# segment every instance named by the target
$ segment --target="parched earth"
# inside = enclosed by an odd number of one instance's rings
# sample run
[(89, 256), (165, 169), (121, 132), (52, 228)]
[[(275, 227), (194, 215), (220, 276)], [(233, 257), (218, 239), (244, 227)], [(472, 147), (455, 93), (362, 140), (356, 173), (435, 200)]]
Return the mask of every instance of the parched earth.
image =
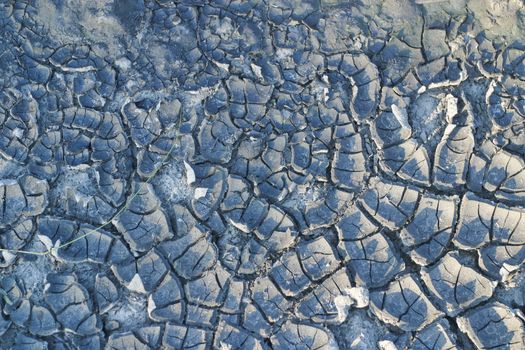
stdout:
[(0, 349), (234, 349), (367, 350), (524, 349), (525, 255), (525, 7), (522, 1), (398, 0), (350, 1), (338, 0), (0, 0)]

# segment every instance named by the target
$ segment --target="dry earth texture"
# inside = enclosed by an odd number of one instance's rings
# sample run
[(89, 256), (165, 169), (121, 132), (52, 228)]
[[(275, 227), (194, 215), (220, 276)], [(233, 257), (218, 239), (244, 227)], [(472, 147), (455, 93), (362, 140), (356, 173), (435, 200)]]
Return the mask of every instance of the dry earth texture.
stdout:
[(525, 235), (525, 7), (522, 0), (370, 0), (178, 0), (0, 0), (0, 349), (72, 349), (367, 350), (524, 349)]

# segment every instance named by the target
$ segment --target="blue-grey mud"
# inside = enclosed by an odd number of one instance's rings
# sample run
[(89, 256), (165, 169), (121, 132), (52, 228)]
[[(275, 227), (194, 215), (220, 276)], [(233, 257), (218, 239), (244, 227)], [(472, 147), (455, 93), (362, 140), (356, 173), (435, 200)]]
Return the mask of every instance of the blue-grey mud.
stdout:
[(67, 349), (369, 350), (524, 349), (525, 230), (525, 6), (522, 0), (337, 0), (0, 0), (0, 349), (28, 350)]

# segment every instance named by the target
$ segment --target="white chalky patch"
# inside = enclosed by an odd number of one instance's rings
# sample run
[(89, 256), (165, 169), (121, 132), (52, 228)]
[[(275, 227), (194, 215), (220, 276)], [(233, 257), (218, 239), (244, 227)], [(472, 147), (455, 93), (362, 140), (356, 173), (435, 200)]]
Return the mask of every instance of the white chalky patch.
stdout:
[(451, 94), (447, 94), (445, 98), (446, 108), (446, 117), (448, 122), (452, 121), (452, 119), (458, 112), (457, 108), (457, 104), (458, 100), (453, 96)]
[(363, 308), (368, 306), (369, 304), (369, 293), (367, 289), (362, 287), (352, 287), (348, 292), (349, 297), (356, 303), (355, 307), (359, 308)]
[(156, 305), (153, 299), (152, 295), (151, 294), (148, 298), (147, 309), (148, 314), (151, 316), (152, 312), (156, 309)]
[(398, 350), (395, 344), (391, 341), (388, 340), (378, 341), (378, 346), (380, 350)]
[(339, 295), (334, 298), (334, 303), (336, 307), (338, 314), (338, 321), (343, 323), (346, 319), (348, 315), (348, 311), (350, 307), (354, 304), (354, 302), (349, 296), (343, 295)]
[(407, 114), (405, 109), (401, 109), (396, 105), (392, 104), (391, 106), (392, 112), (402, 127), (407, 129), (411, 129), (410, 124), (409, 126)]
[(2, 251), (2, 256), (3, 258), (6, 262), (8, 264), (12, 263), (16, 257), (17, 256), (9, 251)]
[(131, 281), (128, 285), (127, 288), (132, 291), (134, 291), (138, 293), (146, 293), (145, 288), (141, 279), (140, 276), (136, 273)]
[(500, 269), (499, 272), (502, 281), (507, 281), (511, 273), (515, 271), (519, 268), (519, 266), (507, 264), (508, 263), (503, 263), (503, 265)]
[(263, 75), (262, 74), (262, 69), (261, 67), (256, 65), (252, 63), (251, 66), (251, 68), (255, 75), (260, 79), (264, 79)]
[(115, 62), (115, 64), (120, 70), (125, 71), (131, 68), (131, 61), (125, 57), (124, 57), (117, 59)]
[(190, 185), (195, 182), (196, 178), (195, 173), (193, 169), (190, 164), (188, 164), (185, 160), (184, 163), (186, 174), (187, 184)]
[(53, 244), (51, 239), (48, 237), (44, 235), (37, 235), (37, 236), (41, 242), (45, 245), (46, 249), (48, 250), (52, 248), (53, 248)]
[(194, 197), (195, 199), (199, 199), (205, 196), (206, 196), (208, 189), (206, 188), (196, 188), (194, 192)]

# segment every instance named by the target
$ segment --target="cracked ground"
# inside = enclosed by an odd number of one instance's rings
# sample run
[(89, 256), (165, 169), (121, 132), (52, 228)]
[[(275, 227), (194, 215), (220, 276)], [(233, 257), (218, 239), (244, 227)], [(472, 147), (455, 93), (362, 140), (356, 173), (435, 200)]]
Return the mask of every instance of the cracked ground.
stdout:
[(0, 0), (0, 349), (70, 349), (367, 350), (524, 349), (525, 272), (525, 6), (521, 0), (366, 0), (352, 1), (338, 0)]

